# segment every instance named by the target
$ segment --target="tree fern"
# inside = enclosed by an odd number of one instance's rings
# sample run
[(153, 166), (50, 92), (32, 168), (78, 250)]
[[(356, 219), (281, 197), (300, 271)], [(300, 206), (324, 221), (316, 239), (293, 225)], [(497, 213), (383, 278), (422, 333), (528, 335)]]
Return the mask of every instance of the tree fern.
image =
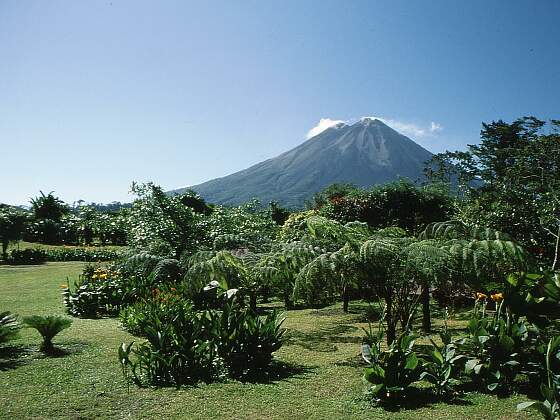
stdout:
[[(187, 286), (191, 293), (198, 293), (204, 286), (213, 281), (217, 282), (223, 290), (240, 287), (249, 277), (249, 273), (242, 260), (234, 256), (229, 251), (220, 251), (210, 253), (196, 254), (195, 262), (190, 266), (185, 277)], [(205, 259), (202, 257), (209, 257)]]

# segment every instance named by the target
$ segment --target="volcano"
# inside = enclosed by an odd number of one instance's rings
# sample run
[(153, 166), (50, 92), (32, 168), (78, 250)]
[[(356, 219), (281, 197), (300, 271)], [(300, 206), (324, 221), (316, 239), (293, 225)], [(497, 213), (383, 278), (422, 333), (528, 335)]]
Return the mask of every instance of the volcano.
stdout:
[[(423, 170), (426, 162), (431, 158), (432, 154), (409, 138), (394, 130), (378, 119), (364, 118), (353, 124), (342, 123), (329, 128), (298, 146), (282, 154), (225, 177), (217, 178), (189, 188), (197, 192), (208, 202), (227, 205), (238, 205), (256, 197), (265, 205), (275, 200), (286, 207), (300, 207), (317, 192), (334, 183), (348, 183), (361, 187), (368, 187), (404, 178), (416, 181), (423, 179)], [(179, 193), (188, 188), (181, 188), (172, 192)]]

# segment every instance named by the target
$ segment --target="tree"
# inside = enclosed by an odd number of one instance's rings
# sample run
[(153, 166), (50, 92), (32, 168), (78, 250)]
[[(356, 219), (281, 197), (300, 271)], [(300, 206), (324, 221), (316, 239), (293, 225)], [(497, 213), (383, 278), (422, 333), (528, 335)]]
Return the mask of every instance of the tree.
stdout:
[(2, 254), (5, 259), (7, 255), (7, 248), (11, 242), (15, 242), (20, 240), (25, 229), (27, 218), (25, 214), (6, 205), (0, 204), (0, 241), (2, 245)]
[(213, 210), (199, 194), (192, 190), (189, 189), (180, 194), (180, 200), (182, 204), (192, 209), (196, 213), (207, 215), (211, 214)]
[(287, 209), (281, 206), (275, 201), (271, 201), (269, 204), (269, 209), (272, 220), (278, 225), (282, 226), (290, 215), (290, 211)]
[(62, 216), (69, 213), (69, 208), (63, 201), (53, 195), (53, 191), (46, 195), (40, 190), (40, 196), (31, 199), (32, 209), (35, 220), (43, 220), (47, 219), (57, 222), (61, 220)]
[(198, 222), (202, 215), (196, 213), (182, 202), (182, 195), (170, 196), (165, 193), (162, 188), (151, 183), (145, 184), (139, 184), (133, 183), (132, 190), (139, 198), (135, 201), (129, 215), (129, 232), (131, 245), (141, 249), (147, 249), (156, 254), (167, 255), (178, 258), (185, 252), (192, 254), (197, 251), (204, 238), (204, 231)]
[(369, 190), (356, 188), (345, 190), (336, 190), (337, 194), (331, 193), (326, 195), (325, 202), (317, 209), (320, 215), (345, 223), (352, 221), (366, 222), (371, 228), (382, 228), (390, 226), (398, 226), (410, 233), (416, 233), (430, 222), (448, 220), (454, 212), (454, 201), (446, 189), (438, 185), (428, 185), (419, 187), (408, 181), (400, 179), (399, 181), (376, 186)]
[(560, 121), (553, 120), (548, 124), (533, 117), (524, 117), (509, 123), (499, 120), (483, 125), (480, 144), (469, 145), (467, 151), (446, 152), (434, 156), (425, 172), (434, 180), (450, 181), (454, 176), (465, 199), (459, 202), (459, 219), (470, 225), (488, 226), (496, 230), (509, 233), (535, 255), (550, 263), (554, 270), (558, 267), (560, 247), (560, 175)]

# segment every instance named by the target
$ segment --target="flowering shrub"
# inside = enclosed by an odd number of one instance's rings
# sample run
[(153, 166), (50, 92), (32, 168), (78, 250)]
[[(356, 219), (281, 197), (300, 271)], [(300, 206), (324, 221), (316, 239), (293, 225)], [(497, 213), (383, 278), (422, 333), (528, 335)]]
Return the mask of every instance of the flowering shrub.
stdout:
[(465, 370), (472, 377), (474, 381), (480, 383), (490, 391), (496, 391), (503, 392), (508, 391), (520, 368), (520, 356), (530, 337), (530, 330), (524, 321), (514, 319), (509, 311), (504, 307), (503, 293), (493, 293), (490, 298), (495, 302), (496, 310), (493, 315), (487, 314), (487, 295), (483, 293), (477, 293), (477, 299), (473, 316), (468, 323), (468, 330), (467, 349), (471, 351), (471, 356), (465, 365)]
[(117, 251), (92, 247), (63, 247), (61, 248), (53, 248), (45, 250), (47, 261), (74, 261), (97, 262), (116, 260), (121, 254)]
[(104, 314), (113, 315), (118, 314), (122, 305), (128, 300), (129, 296), (121, 286), (121, 280), (118, 272), (107, 269), (98, 268), (94, 269), (92, 266), (88, 266), (80, 277), (78, 281), (74, 283), (74, 290), (71, 290), (68, 284), (61, 285), (64, 304), (68, 313), (74, 316), (86, 318), (96, 318)]
[(215, 206), (211, 214), (205, 217), (200, 217), (197, 221), (197, 227), (204, 232), (198, 245), (198, 250), (208, 248), (216, 250), (229, 249), (227, 250), (245, 249), (256, 252), (268, 249), (279, 230), (279, 226), (273, 220), (270, 212), (262, 209), (258, 201), (254, 200), (237, 207)]
[(146, 326), (153, 325), (158, 322), (170, 323), (176, 314), (176, 310), (183, 302), (180, 296), (177, 292), (177, 289), (172, 287), (168, 290), (152, 289), (152, 296), (148, 298), (143, 298), (128, 306), (122, 309), (120, 313), (120, 317), (123, 327), (133, 334), (139, 336), (145, 335)]

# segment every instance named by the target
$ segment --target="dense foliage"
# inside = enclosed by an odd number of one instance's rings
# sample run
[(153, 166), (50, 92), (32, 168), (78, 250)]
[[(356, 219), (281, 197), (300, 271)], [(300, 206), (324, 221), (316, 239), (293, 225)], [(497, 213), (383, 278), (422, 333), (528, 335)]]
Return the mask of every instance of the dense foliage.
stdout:
[(430, 185), (418, 187), (406, 180), (401, 180), (396, 182), (375, 186), (369, 190), (365, 190), (349, 186), (338, 189), (328, 189), (317, 196), (315, 209), (323, 216), (346, 223), (352, 221), (359, 221), (367, 223), (371, 228), (383, 228), (389, 226), (398, 226), (410, 233), (416, 233), (426, 225), (433, 222), (448, 220), (454, 211), (454, 200), (443, 187), (436, 185)]
[(499, 120), (482, 126), (481, 143), (467, 147), (467, 151), (447, 152), (435, 155), (427, 171), (429, 176), (437, 180), (457, 183), (463, 198), (460, 202), (458, 217), (466, 223), (487, 226), (509, 233), (536, 255), (542, 257), (554, 269), (558, 268), (560, 247), (560, 174), (559, 122), (554, 120), (548, 124), (533, 117), (524, 117), (509, 123)]
[(8, 246), (12, 242), (18, 242), (22, 237), (27, 219), (26, 215), (22, 212), (8, 206), (0, 204), (0, 241), (2, 248), (2, 257), (6, 259)]
[(123, 368), (123, 373), (139, 385), (172, 385), (179, 386), (201, 380), (208, 381), (225, 376), (238, 376), (265, 369), (270, 365), (273, 353), (281, 347), (283, 331), (280, 327), (283, 319), (275, 312), (271, 312), (265, 317), (261, 317), (252, 310), (245, 307), (235, 294), (221, 302), (219, 309), (197, 309), (195, 305), (174, 292), (157, 292), (150, 298), (136, 304), (123, 312), (123, 324), (136, 334), (146, 337), (147, 342), (136, 346), (123, 344), (119, 350), (119, 359)]

